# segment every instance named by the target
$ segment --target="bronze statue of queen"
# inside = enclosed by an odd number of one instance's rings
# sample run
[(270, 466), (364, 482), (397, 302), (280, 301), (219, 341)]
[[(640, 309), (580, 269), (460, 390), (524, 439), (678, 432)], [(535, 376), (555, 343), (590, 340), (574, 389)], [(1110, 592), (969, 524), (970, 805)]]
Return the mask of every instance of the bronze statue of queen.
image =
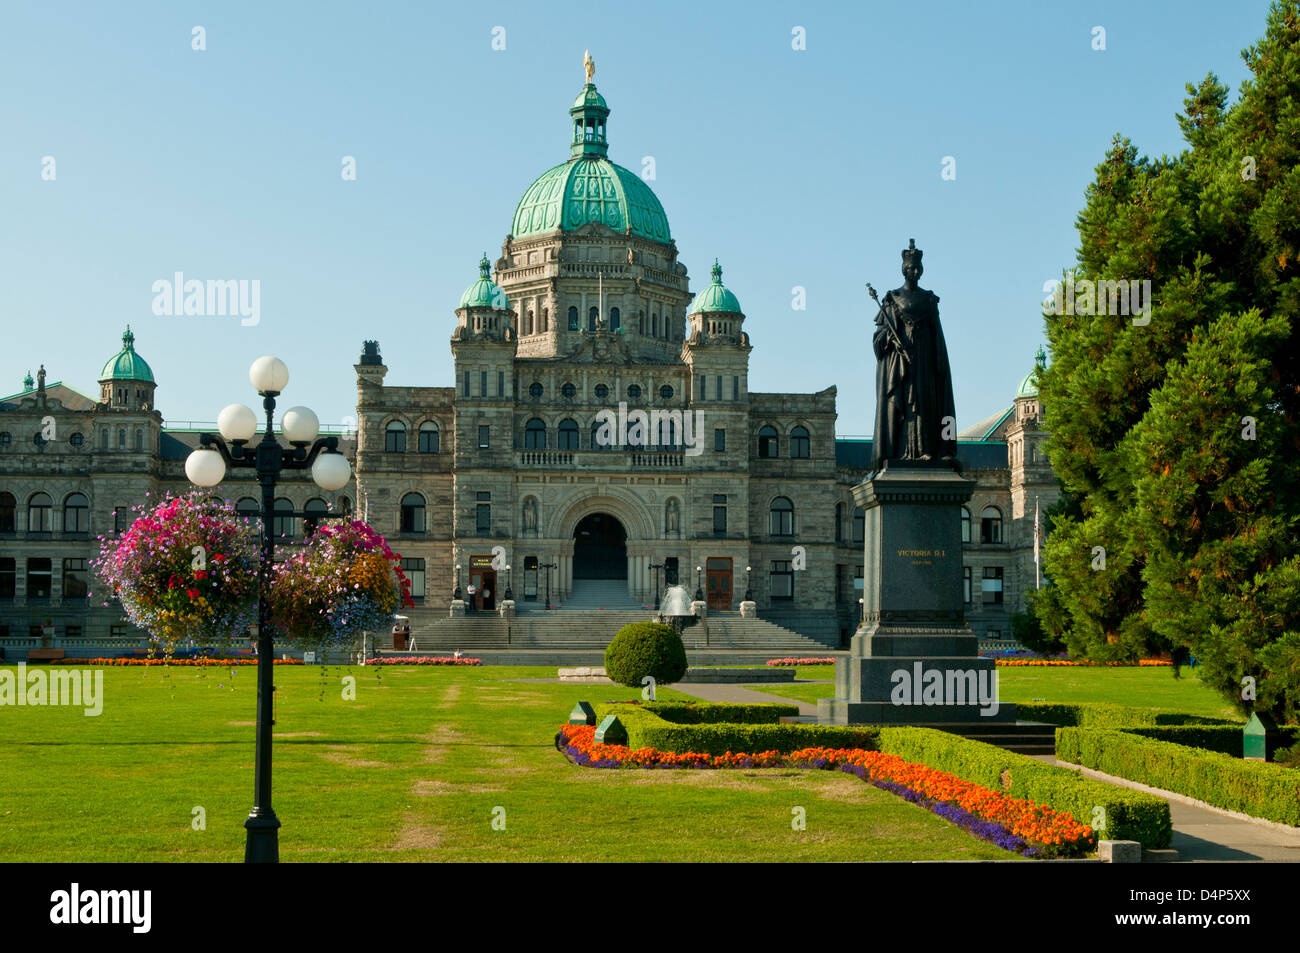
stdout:
[(877, 359), (875, 428), (872, 449), (872, 469), (881, 473), (889, 460), (920, 466), (946, 464), (956, 467), (955, 410), (948, 356), (939, 318), (938, 296), (916, 284), (923, 272), (921, 251), (912, 239), (902, 253), (903, 287), (887, 292), (882, 302), (869, 283), (866, 288), (879, 306), (872, 346)]

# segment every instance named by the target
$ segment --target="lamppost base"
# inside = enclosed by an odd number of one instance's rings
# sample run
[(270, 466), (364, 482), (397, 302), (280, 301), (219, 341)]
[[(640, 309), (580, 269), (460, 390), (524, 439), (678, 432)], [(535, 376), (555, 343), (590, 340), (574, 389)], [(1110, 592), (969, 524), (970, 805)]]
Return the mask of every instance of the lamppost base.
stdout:
[(246, 840), (245, 863), (278, 863), (278, 833), (281, 823), (273, 811), (258, 813), (256, 809), (249, 816), (245, 823), (247, 833)]

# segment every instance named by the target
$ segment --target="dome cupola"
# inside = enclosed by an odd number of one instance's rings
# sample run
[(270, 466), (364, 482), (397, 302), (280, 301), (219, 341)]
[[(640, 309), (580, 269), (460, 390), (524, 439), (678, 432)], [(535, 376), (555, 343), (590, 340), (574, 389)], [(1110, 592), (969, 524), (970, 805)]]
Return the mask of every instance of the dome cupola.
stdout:
[(484, 252), (479, 264), (479, 278), (466, 288), (460, 299), (458, 308), (491, 308), (508, 311), (509, 303), (505, 292), (491, 280), (489, 260)]

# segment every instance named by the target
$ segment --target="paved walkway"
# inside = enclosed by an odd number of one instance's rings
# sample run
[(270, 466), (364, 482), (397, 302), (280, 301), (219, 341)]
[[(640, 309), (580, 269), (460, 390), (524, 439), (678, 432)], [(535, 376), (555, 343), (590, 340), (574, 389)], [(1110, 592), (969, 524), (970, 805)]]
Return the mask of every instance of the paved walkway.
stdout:
[[(1300, 862), (1300, 830), (1293, 832), (1240, 819), (1218, 810), (1191, 803), (1177, 794), (1152, 789), (1121, 779), (1107, 776), (1106, 781), (1124, 787), (1148, 790), (1168, 801), (1174, 830), (1172, 848), (1178, 851), (1179, 860), (1185, 862), (1234, 861)], [(817, 705), (751, 690), (735, 684), (692, 684), (673, 686), (678, 690), (712, 702), (751, 703), (774, 702), (799, 705), (801, 715), (817, 715)], [(1053, 756), (1044, 755), (1037, 758), (1051, 764), (1059, 764)], [(1074, 768), (1062, 762), (1061, 767)]]

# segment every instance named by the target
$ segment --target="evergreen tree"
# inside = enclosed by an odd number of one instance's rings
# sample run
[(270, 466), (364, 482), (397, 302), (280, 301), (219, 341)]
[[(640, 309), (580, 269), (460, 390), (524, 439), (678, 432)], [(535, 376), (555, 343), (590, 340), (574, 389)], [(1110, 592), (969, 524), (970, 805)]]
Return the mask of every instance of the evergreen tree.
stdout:
[(1295, 533), (1300, 522), (1300, 427), (1300, 339), (1294, 319), (1300, 308), (1300, 13), (1297, 0), (1280, 0), (1271, 9), (1264, 38), (1242, 54), (1253, 75), (1230, 107), (1227, 89), (1211, 74), (1188, 90), (1179, 124), (1189, 148), (1175, 158), (1143, 159), (1129, 140), (1116, 136), (1089, 189), (1077, 222), (1081, 239), (1073, 280), (1150, 280), (1154, 295), (1148, 324), (1130, 314), (1048, 314), (1046, 324), (1054, 359), (1039, 386), (1048, 418), (1050, 460), (1066, 491), (1077, 499), (1077, 513), (1060, 513), (1043, 555), (1053, 592), (1034, 603), (1046, 631), (1062, 636), (1071, 651), (1104, 657), (1186, 645), (1205, 666), (1205, 680), (1240, 703), (1243, 679), (1256, 679), (1259, 706), (1283, 717), (1294, 717), (1300, 692), (1300, 544)]

